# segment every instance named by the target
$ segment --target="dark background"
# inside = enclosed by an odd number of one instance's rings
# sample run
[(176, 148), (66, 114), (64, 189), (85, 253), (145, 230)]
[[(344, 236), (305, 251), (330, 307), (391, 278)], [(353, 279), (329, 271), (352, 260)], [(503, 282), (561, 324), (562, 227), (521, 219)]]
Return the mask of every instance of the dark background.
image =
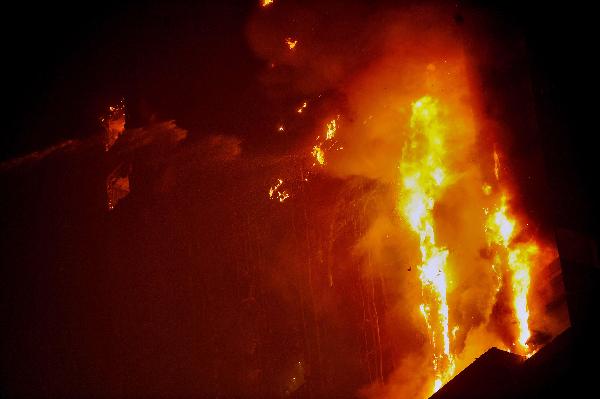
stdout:
[[(103, 183), (108, 167), (88, 161), (99, 154), (89, 150), (66, 160), (54, 160), (46, 167), (13, 172), (2, 178), (2, 358), (0, 382), (2, 396), (184, 396), (199, 392), (225, 396), (240, 393), (230, 386), (253, 379), (247, 376), (217, 374), (236, 369), (237, 362), (252, 371), (254, 362), (243, 357), (255, 341), (254, 336), (274, 336), (296, 326), (274, 325), (275, 331), (261, 332), (260, 313), (279, 314), (274, 298), (268, 310), (251, 305), (242, 313), (231, 305), (247, 296), (239, 292), (230, 304), (225, 298), (240, 287), (252, 287), (251, 274), (225, 275), (226, 262), (204, 247), (232, 253), (247, 234), (256, 229), (254, 239), (268, 241), (261, 211), (249, 216), (238, 212), (235, 191), (251, 192), (252, 187), (226, 188), (238, 181), (241, 172), (205, 169), (202, 175), (192, 175), (188, 180), (207, 192), (150, 202), (133, 195), (116, 214), (106, 215)], [(53, 4), (40, 5), (14, 4), (4, 7), (2, 29), (4, 116), (0, 159), (4, 161), (42, 149), (66, 139), (85, 139), (101, 131), (98, 119), (108, 105), (127, 98), (130, 127), (145, 125), (151, 118), (174, 119), (189, 132), (190, 140), (201, 141), (208, 131), (236, 134), (244, 140), (245, 149), (258, 152), (266, 144), (260, 131), (275, 125), (277, 110), (263, 108), (257, 73), (264, 65), (248, 48), (244, 32), (247, 16), (257, 8), (256, 2), (214, 2), (197, 4), (162, 2)], [(504, 2), (500, 5), (472, 3), (466, 5), (488, 10), (511, 29), (520, 32), (528, 50), (533, 94), (548, 187), (551, 225), (582, 231), (597, 239), (599, 232), (597, 184), (597, 117), (598, 79), (595, 36), (597, 23), (593, 10), (580, 4), (566, 3), (522, 6), (521, 2)], [(283, 374), (263, 368), (281, 369), (286, 359), (262, 360), (265, 385), (282, 386)], [(348, 365), (348, 375), (326, 374), (334, 378), (333, 388), (347, 386), (348, 395), (355, 393), (359, 365)], [(288, 341), (261, 342), (263, 353), (277, 353), (291, 358), (301, 351)], [(248, 231), (229, 231), (225, 226), (235, 222), (215, 216), (224, 198), (228, 198), (226, 216), (247, 218)], [(207, 280), (185, 269), (187, 263), (204, 258), (214, 269)], [(228, 347), (226, 331), (249, 331), (242, 348)], [(252, 248), (245, 249), (247, 257), (267, 264), (267, 255), (254, 253)], [(193, 223), (208, 224), (198, 242), (190, 238), (197, 232)], [(179, 213), (165, 206), (172, 200), (189, 211)], [(210, 306), (223, 310), (221, 317), (211, 316)], [(202, 356), (221, 360), (221, 364), (206, 363)], [(83, 179), (97, 183), (83, 187), (78, 184)], [(147, 176), (135, 176), (142, 187)], [(196, 210), (194, 201), (202, 202), (204, 209)], [(328, 385), (327, 377), (321, 376), (321, 386)], [(264, 387), (260, 392), (281, 395)], [(69, 171), (55, 176), (53, 170)], [(143, 254), (144, 265), (135, 257)]]

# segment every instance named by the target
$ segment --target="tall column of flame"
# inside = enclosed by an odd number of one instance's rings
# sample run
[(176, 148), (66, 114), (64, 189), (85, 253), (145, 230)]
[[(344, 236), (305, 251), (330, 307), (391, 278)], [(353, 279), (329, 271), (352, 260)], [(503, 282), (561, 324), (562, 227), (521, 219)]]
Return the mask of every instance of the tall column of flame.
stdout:
[(398, 209), (415, 232), (419, 235), (421, 263), (418, 267), (421, 284), (423, 302), (420, 307), (429, 331), (430, 340), (433, 348), (433, 366), (435, 375), (434, 392), (452, 377), (455, 365), (453, 356), (450, 350), (446, 272), (448, 249), (436, 245), (433, 212), (435, 202), (441, 193), (445, 181), (444, 158), (445, 154), (444, 141), (444, 127), (439, 118), (437, 101), (427, 96), (413, 103), (410, 124), (410, 139), (405, 147), (400, 167), (401, 179)]
[[(531, 335), (529, 328), (528, 294), (530, 285), (530, 271), (535, 257), (539, 250), (537, 245), (533, 242), (519, 243), (514, 240), (518, 228), (517, 221), (510, 216), (507, 196), (504, 192), (500, 198), (500, 204), (488, 216), (485, 228), (491, 242), (501, 248), (503, 258), (496, 252), (493, 263), (505, 263), (509, 273), (509, 282), (513, 300), (512, 306), (517, 323), (517, 337), (513, 345), (518, 346), (518, 351), (528, 355), (532, 353), (527, 342)], [(494, 150), (494, 169), (496, 180), (500, 182), (499, 169), (499, 154)], [(501, 276), (500, 272), (495, 269), (497, 265), (493, 265), (496, 272)]]

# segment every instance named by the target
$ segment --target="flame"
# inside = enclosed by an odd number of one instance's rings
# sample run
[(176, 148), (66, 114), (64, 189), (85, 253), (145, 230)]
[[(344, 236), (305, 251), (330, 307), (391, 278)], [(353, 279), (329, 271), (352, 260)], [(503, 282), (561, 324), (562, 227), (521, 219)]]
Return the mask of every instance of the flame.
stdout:
[(326, 141), (327, 140), (331, 140), (335, 136), (337, 128), (336, 123), (336, 119), (334, 119), (327, 123)]
[(115, 106), (108, 106), (108, 113), (104, 117), (100, 118), (101, 123), (105, 130), (105, 151), (109, 151), (109, 150), (123, 133), (125, 129), (126, 118), (125, 109), (125, 100), (123, 99)]
[(313, 147), (312, 154), (320, 165), (324, 165), (325, 163), (325, 156), (324, 152), (320, 146), (316, 145)]
[(420, 309), (428, 328), (430, 341), (433, 347), (434, 393), (453, 376), (455, 366), (454, 358), (450, 350), (446, 273), (448, 250), (436, 244), (434, 218), (432, 213), (436, 200), (443, 190), (445, 178), (444, 161), (445, 156), (444, 139), (445, 129), (438, 115), (438, 102), (428, 95), (413, 103), (410, 124), (410, 140), (405, 147), (400, 165), (401, 181), (398, 208), (412, 229), (419, 235), (421, 263), (418, 267), (422, 291), (422, 302)]
[(320, 136), (317, 137), (318, 144), (314, 145), (311, 152), (317, 163), (321, 165), (325, 165), (325, 150), (329, 151), (332, 149), (339, 150), (344, 148), (341, 146), (334, 148), (337, 143), (334, 139), (336, 134), (338, 125), (337, 122), (341, 116), (337, 114), (337, 117), (326, 123), (326, 127), (325, 138), (324, 140), (319, 141)]
[(298, 40), (296, 40), (290, 37), (289, 37), (285, 39), (285, 43), (288, 47), (290, 50), (294, 50), (298, 42)]
[(527, 342), (531, 335), (529, 328), (529, 314), (527, 297), (530, 285), (530, 267), (533, 263), (534, 257), (539, 251), (537, 244), (528, 243), (521, 244), (510, 250), (508, 256), (508, 266), (512, 274), (512, 282), (511, 286), (513, 295), (513, 304), (515, 313), (518, 323), (518, 343), (526, 352), (529, 352), (529, 347)]
[[(509, 283), (512, 294), (512, 309), (517, 322), (517, 330), (514, 345), (518, 347), (518, 351), (526, 355), (532, 352), (527, 342), (531, 335), (529, 328), (528, 296), (530, 284), (530, 273), (535, 261), (534, 257), (538, 252), (538, 246), (534, 243), (518, 243), (514, 241), (519, 229), (516, 219), (509, 212), (507, 193), (502, 193), (499, 204), (493, 213), (489, 214), (486, 221), (485, 230), (491, 243), (497, 246), (492, 267), (498, 278), (497, 292), (503, 283), (502, 271), (497, 268), (504, 266), (508, 273)], [(497, 175), (499, 169), (499, 155), (494, 149), (494, 170)]]
[(272, 5), (274, 1), (275, 0), (261, 0), (261, 5), (262, 7), (266, 7)]

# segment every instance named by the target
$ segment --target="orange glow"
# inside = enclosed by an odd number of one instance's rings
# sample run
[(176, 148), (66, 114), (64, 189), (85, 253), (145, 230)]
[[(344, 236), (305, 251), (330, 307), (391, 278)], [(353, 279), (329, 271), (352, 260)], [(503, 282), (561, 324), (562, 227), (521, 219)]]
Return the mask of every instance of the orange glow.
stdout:
[(266, 7), (272, 5), (274, 1), (275, 0), (261, 0), (261, 5), (262, 7)]
[(115, 106), (108, 106), (108, 114), (100, 119), (101, 123), (105, 130), (105, 151), (108, 151), (115, 143), (120, 136), (124, 133), (126, 120), (125, 107), (125, 102), (122, 98), (121, 101)]

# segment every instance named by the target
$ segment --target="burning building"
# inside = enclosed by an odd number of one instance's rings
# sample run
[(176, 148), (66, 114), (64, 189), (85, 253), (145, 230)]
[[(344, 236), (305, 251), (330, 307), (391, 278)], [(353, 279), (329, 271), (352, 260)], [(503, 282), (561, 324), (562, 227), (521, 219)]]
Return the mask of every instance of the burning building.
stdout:
[[(3, 340), (2, 393), (9, 397), (233, 397), (361, 398), (527, 397), (548, 395), (549, 386), (570, 393), (571, 382), (583, 387), (590, 371), (579, 366), (586, 342), (593, 342), (596, 272), (593, 241), (558, 228), (594, 233), (595, 223), (577, 224), (594, 214), (591, 206), (565, 210), (562, 194), (567, 190), (581, 204), (590, 204), (590, 193), (568, 190), (566, 171), (580, 171), (570, 163), (556, 164), (558, 137), (567, 136), (553, 117), (564, 123), (550, 106), (567, 100), (548, 100), (543, 63), (549, 57), (527, 24), (532, 15), (522, 9), (514, 21), (504, 13), (518, 8), (435, 2), (425, 4), (357, 1), (303, 2), (276, 0), (233, 4), (146, 4), (104, 9), (96, 18), (101, 31), (83, 37), (84, 46), (74, 44), (54, 67), (60, 77), (52, 90), (60, 93), (37, 122), (45, 131), (60, 128), (53, 141), (42, 135), (29, 155), (8, 154), (0, 166), (2, 185), (6, 187), (3, 292), (7, 327)], [(69, 135), (71, 113), (85, 120)]]

